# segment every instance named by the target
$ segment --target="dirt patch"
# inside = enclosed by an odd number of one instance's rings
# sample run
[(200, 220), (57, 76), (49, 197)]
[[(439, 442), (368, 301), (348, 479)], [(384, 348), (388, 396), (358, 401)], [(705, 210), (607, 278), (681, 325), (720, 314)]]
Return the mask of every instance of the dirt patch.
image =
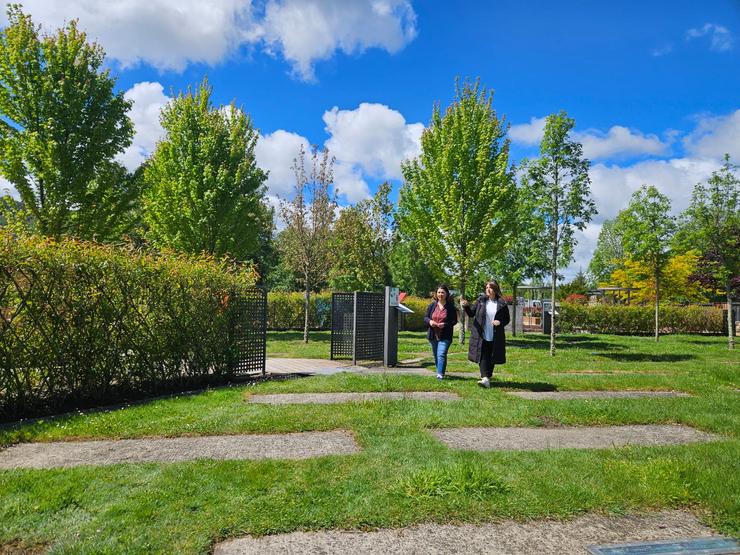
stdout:
[(481, 525), (448, 525), (426, 524), (400, 529), (383, 529), (371, 532), (341, 531), (301, 532), (256, 538), (246, 538), (228, 541), (216, 546), (214, 555), (258, 555), (312, 553), (333, 554), (356, 553), (385, 555), (412, 554), (484, 553), (493, 555), (532, 554), (560, 555), (565, 554), (589, 554), (588, 546), (633, 542), (683, 539), (691, 537), (711, 537), (716, 535), (711, 529), (705, 526), (692, 514), (679, 511), (667, 511), (642, 515), (618, 516), (588, 515), (569, 521), (535, 521), (523, 523), (512, 521)]
[(6, 543), (0, 543), (0, 555), (39, 555), (46, 552), (48, 550), (48, 546), (44, 544), (28, 544), (21, 541), (14, 541)]
[(690, 397), (690, 395), (685, 393), (672, 391), (548, 391), (538, 392), (516, 391), (507, 391), (507, 394), (530, 400), (561, 400), (584, 399), (625, 398), (659, 398), (682, 397)]
[(352, 454), (360, 451), (351, 433), (344, 431), (280, 434), (260, 434), (194, 437), (92, 441), (56, 442), (19, 444), (0, 451), (0, 469), (71, 467), (85, 465), (106, 465), (122, 463), (161, 462), (178, 462), (199, 459), (233, 460), (286, 459), (302, 459), (319, 456)]
[(450, 448), (473, 451), (519, 450), (530, 451), (567, 448), (587, 449), (592, 448), (611, 448), (629, 445), (643, 445), (652, 446), (682, 444), (718, 440), (719, 436), (699, 431), (687, 426), (675, 425), (633, 425), (627, 426), (536, 428), (513, 427), (509, 428), (455, 428), (431, 430), (432, 434)]
[(337, 404), (351, 402), (363, 402), (381, 400), (455, 401), (460, 399), (459, 394), (443, 392), (369, 392), (361, 393), (356, 392), (352, 393), (317, 393), (295, 394), (277, 394), (251, 395), (247, 400), (252, 403), (271, 404)]

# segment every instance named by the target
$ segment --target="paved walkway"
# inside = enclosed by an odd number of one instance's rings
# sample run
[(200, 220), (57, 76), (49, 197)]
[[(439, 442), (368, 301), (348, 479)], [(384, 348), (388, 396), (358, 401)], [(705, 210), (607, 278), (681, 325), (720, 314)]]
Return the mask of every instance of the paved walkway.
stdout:
[(351, 433), (344, 431), (330, 431), (281, 434), (260, 434), (144, 439), (26, 443), (14, 445), (0, 452), (0, 469), (71, 467), (83, 465), (105, 465), (123, 463), (158, 462), (178, 462), (204, 458), (222, 460), (267, 459), (302, 459), (319, 456), (352, 454), (360, 451)]
[(458, 394), (445, 392), (367, 392), (357, 393), (315, 393), (293, 394), (260, 394), (252, 395), (247, 399), (250, 403), (273, 404), (279, 405), (288, 404), (338, 404), (350, 402), (362, 402), (380, 400), (410, 400), (433, 401), (456, 401), (461, 399)]
[(511, 391), (506, 393), (511, 395), (530, 400), (561, 400), (584, 399), (609, 398), (647, 398), (660, 397), (664, 398), (679, 397), (691, 397), (687, 393), (671, 391), (607, 391), (599, 390), (597, 391), (553, 391), (543, 392), (521, 391)]
[(647, 515), (624, 516), (587, 515), (570, 521), (537, 521), (522, 523), (511, 521), (480, 525), (446, 525), (425, 524), (401, 529), (385, 529), (369, 532), (344, 531), (300, 532), (255, 538), (251, 537), (224, 542), (216, 546), (214, 555), (333, 554), (358, 553), (373, 555), (420, 554), (444, 555), (460, 553), (503, 555), (537, 555), (589, 554), (588, 546), (660, 540), (675, 540), (696, 537), (713, 537), (716, 533), (700, 523), (693, 514), (679, 511), (666, 511)]
[(585, 449), (596, 448), (611, 448), (629, 445), (641, 445), (652, 446), (682, 444), (717, 440), (721, 437), (681, 425), (630, 425), (628, 426), (607, 426), (543, 428), (512, 427), (502, 428), (455, 428), (431, 429), (432, 434), (450, 448), (473, 451), (521, 450), (529, 451), (569, 448)]

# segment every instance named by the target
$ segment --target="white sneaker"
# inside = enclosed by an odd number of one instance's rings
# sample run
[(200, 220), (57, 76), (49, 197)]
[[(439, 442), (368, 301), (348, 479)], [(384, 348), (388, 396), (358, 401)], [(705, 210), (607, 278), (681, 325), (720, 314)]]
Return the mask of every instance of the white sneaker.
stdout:
[(436, 376), (437, 380), (443, 380), (444, 377), (443, 374), (439, 374), (439, 372)]
[(485, 377), (478, 381), (478, 385), (481, 387), (485, 388), (489, 388), (491, 387), (490, 380), (489, 378)]

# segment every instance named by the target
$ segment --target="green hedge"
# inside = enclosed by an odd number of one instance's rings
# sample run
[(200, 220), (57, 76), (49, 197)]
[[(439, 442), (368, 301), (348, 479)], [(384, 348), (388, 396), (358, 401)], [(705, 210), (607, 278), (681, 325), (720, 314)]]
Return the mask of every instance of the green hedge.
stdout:
[[(586, 306), (569, 303), (563, 303), (558, 306), (560, 331), (565, 333), (582, 332), (633, 335), (649, 335), (654, 333), (654, 307), (645, 306), (597, 305)], [(722, 310), (711, 307), (690, 306), (684, 307), (667, 305), (659, 307), (659, 322), (661, 333), (702, 333), (721, 334), (723, 330)]]
[(244, 307), (231, 300), (248, 294), (254, 283), (253, 272), (208, 258), (169, 254), (152, 254), (70, 240), (57, 241), (33, 236), (16, 236), (0, 228), (0, 419), (10, 419), (111, 402), (230, 379), (233, 345), (229, 338), (239, 317), (243, 323)]
[[(304, 306), (305, 302), (305, 294), (300, 292), (268, 292), (268, 329), (275, 330), (303, 329), (305, 320)], [(331, 329), (331, 293), (311, 293), (309, 301), (309, 329)]]

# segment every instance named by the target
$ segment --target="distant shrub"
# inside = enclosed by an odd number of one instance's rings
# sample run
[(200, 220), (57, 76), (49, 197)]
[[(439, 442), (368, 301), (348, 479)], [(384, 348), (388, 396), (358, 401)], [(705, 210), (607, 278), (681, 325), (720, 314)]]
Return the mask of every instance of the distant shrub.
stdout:
[[(303, 329), (305, 317), (305, 294), (301, 292), (268, 292), (268, 329), (279, 330)], [(324, 292), (322, 293), (311, 293), (309, 301), (309, 329), (331, 329), (331, 293)]]

